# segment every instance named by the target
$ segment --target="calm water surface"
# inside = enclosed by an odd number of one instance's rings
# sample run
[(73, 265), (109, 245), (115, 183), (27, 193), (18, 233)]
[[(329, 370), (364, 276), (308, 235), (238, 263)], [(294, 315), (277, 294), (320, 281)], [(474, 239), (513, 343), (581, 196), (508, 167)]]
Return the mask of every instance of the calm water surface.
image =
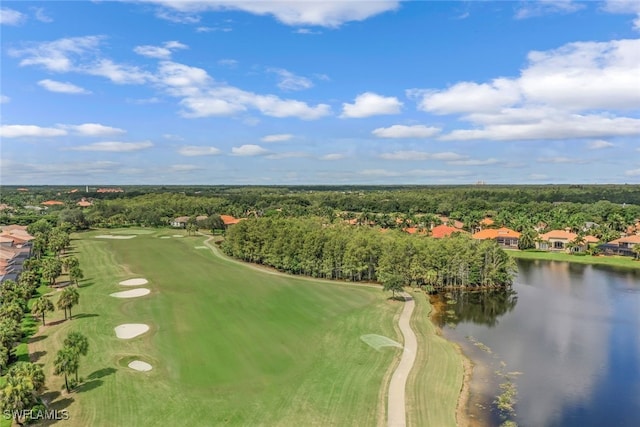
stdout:
[(600, 426), (640, 426), (640, 271), (617, 269), (560, 262), (518, 260), (519, 272), (514, 288), (516, 295), (483, 296), (476, 294), (452, 297), (455, 303), (443, 304), (442, 314), (434, 319), (442, 328), (444, 336), (459, 343), (476, 365), (471, 386), (470, 412), (477, 417), (484, 417), (488, 425), (499, 425), (503, 420), (492, 403), (499, 391), (498, 385), (506, 380), (495, 372), (509, 373), (518, 389), (516, 415), (510, 418), (522, 426), (542, 427), (551, 426), (573, 427)]

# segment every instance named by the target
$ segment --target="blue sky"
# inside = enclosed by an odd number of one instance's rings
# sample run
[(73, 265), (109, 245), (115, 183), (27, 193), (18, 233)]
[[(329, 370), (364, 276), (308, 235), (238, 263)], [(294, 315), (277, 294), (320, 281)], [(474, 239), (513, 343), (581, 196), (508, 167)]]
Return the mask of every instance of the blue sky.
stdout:
[(358, 184), (583, 183), (640, 183), (640, 1), (421, 2), (352, 0), (331, 2), (197, 1), (1, 2), (1, 184)]

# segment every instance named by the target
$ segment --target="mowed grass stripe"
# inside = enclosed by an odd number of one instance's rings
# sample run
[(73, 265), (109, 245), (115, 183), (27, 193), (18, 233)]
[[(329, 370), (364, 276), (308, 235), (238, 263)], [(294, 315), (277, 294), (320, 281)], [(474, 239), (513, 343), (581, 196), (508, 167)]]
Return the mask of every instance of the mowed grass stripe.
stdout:
[[(81, 366), (81, 375), (87, 379), (79, 392), (71, 395), (69, 426), (158, 425), (374, 425), (384, 422), (379, 417), (380, 391), (385, 374), (399, 350), (389, 348), (378, 352), (358, 339), (362, 334), (375, 333), (397, 339), (392, 319), (401, 306), (389, 300), (380, 289), (322, 283), (296, 278), (271, 275), (219, 259), (209, 251), (193, 249), (206, 239), (199, 237), (162, 240), (146, 234), (129, 240), (104, 240), (91, 238), (94, 233), (86, 233), (74, 242), (89, 285), (81, 289), (81, 302), (73, 313), (98, 315), (93, 317), (82, 317), (42, 330), (48, 338), (37, 343), (51, 350), (43, 358), (49, 375), (51, 388), (59, 390), (63, 379), (51, 375), (53, 358), (68, 330), (79, 330), (89, 336), (91, 349)], [(122, 289), (117, 282), (134, 277), (146, 277), (149, 281), (150, 295), (126, 300), (110, 297), (109, 293)], [(148, 323), (151, 332), (132, 340), (118, 340), (112, 328), (122, 323)], [(138, 354), (155, 368), (149, 373), (134, 372), (120, 361)]]
[(418, 351), (415, 363), (407, 382), (407, 425), (412, 426), (433, 426), (444, 427), (457, 425), (456, 414), (457, 403), (463, 380), (464, 369), (461, 355), (454, 345), (438, 335), (436, 328), (429, 318), (431, 305), (423, 292), (411, 292), (416, 302), (416, 306), (411, 322), (411, 326), (416, 332), (418, 343)]

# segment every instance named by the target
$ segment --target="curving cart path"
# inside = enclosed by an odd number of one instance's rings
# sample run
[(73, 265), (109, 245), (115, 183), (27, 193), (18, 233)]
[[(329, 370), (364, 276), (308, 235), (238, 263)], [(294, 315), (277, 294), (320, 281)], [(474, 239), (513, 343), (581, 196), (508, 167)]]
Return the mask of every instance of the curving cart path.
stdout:
[(410, 321), (415, 305), (414, 299), (404, 291), (401, 295), (405, 298), (404, 307), (399, 319), (399, 326), (404, 338), (404, 347), (400, 362), (393, 374), (390, 383), (388, 393), (387, 422), (388, 427), (406, 427), (406, 413), (405, 394), (407, 378), (414, 364), (417, 350), (417, 339), (415, 334), (410, 325)]

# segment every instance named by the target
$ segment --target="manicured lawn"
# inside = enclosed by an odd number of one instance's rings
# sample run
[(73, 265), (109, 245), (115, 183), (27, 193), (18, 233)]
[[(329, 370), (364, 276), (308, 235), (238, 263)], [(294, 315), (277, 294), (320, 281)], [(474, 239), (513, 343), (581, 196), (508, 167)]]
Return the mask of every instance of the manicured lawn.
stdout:
[(463, 381), (464, 370), (462, 356), (452, 343), (446, 340), (437, 334), (435, 325), (431, 321), (429, 317), (432, 308), (424, 292), (416, 291), (411, 293), (416, 302), (415, 310), (410, 324), (416, 333), (418, 341), (418, 351), (414, 368), (409, 375), (407, 383), (407, 425), (412, 426), (456, 426), (456, 408)]
[(546, 252), (538, 251), (525, 251), (507, 250), (508, 254), (515, 258), (526, 259), (552, 260), (586, 264), (596, 264), (630, 268), (636, 268), (640, 269), (640, 262), (631, 257), (612, 256), (573, 255), (565, 253)]
[[(72, 242), (86, 277), (80, 287), (80, 303), (73, 311), (75, 319), (40, 329), (39, 335), (47, 338), (31, 343), (31, 351), (43, 352), (38, 360), (45, 365), (49, 390), (45, 397), (55, 400), (51, 408), (68, 410), (71, 418), (56, 425), (84, 426), (253, 425), (384, 425), (385, 383), (401, 350), (389, 347), (378, 352), (360, 340), (362, 334), (379, 334), (401, 341), (394, 324), (394, 317), (402, 307), (379, 289), (272, 275), (217, 257), (209, 250), (193, 248), (203, 245), (204, 236), (160, 239), (160, 235), (179, 234), (171, 229), (151, 234), (138, 234), (131, 240), (96, 239), (92, 237), (106, 231), (79, 234)], [(89, 355), (81, 360), (80, 375), (86, 381), (77, 391), (68, 395), (63, 390), (63, 379), (52, 374), (52, 361), (69, 331), (79, 331), (89, 337)], [(110, 293), (130, 289), (118, 285), (119, 281), (137, 277), (147, 277), (152, 294), (140, 298), (120, 299), (109, 297)], [(116, 338), (113, 328), (121, 323), (147, 323), (152, 328), (148, 333), (128, 341)], [(154, 365), (150, 373), (137, 372), (127, 368), (127, 362), (136, 358)], [(47, 322), (63, 319), (62, 311), (47, 318)], [(458, 395), (445, 395), (455, 403)]]

